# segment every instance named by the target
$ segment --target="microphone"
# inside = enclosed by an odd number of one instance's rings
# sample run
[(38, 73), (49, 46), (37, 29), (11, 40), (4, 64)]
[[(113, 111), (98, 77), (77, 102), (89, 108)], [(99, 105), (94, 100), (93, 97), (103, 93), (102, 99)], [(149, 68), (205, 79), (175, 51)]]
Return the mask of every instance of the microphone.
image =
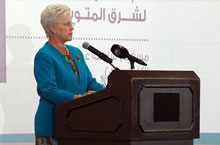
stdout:
[(83, 48), (84, 48), (88, 50), (96, 55), (104, 61), (111, 64), (113, 60), (110, 58), (105, 54), (101, 52), (92, 46), (87, 42), (85, 42), (82, 44)]
[(116, 56), (120, 58), (128, 58), (131, 62), (135, 62), (140, 64), (143, 65), (147, 66), (147, 64), (143, 61), (142, 60), (135, 57), (129, 54), (128, 50), (124, 47), (120, 45), (114, 44), (111, 49), (111, 52)]

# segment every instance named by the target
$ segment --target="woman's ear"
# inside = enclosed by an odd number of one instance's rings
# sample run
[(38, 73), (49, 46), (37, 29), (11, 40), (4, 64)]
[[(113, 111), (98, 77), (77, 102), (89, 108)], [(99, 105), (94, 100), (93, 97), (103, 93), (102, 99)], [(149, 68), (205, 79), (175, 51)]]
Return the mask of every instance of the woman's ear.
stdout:
[(56, 33), (56, 29), (54, 25), (48, 24), (48, 28), (52, 34), (55, 34)]

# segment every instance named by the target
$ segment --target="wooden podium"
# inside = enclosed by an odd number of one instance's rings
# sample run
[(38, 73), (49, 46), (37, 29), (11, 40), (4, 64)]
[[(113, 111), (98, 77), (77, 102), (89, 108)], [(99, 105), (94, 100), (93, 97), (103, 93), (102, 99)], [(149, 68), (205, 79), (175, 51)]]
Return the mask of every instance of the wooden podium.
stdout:
[(57, 105), (56, 110), (56, 137), (59, 141), (59, 145), (193, 145), (193, 138), (199, 138), (199, 117), (200, 95), (200, 78), (192, 71), (141, 71), (115, 70), (108, 76), (108, 85), (103, 91), (69, 102)]

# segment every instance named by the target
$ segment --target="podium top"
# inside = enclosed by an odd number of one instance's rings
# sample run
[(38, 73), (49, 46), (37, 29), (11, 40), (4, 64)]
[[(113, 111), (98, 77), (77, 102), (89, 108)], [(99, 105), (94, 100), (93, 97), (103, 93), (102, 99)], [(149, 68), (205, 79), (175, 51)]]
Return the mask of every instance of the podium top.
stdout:
[(193, 71), (177, 71), (161, 70), (113, 70), (110, 76), (115, 74), (118, 75), (121, 73), (125, 75), (126, 73), (129, 76), (133, 78), (137, 78), (154, 79), (179, 79), (184, 80), (182, 79), (193, 80), (200, 80), (196, 73)]

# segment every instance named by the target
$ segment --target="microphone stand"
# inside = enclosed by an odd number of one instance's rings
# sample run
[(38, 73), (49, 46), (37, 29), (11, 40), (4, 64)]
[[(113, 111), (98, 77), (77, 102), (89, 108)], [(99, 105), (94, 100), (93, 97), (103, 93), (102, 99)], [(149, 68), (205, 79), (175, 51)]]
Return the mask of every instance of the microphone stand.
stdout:
[(131, 61), (130, 59), (130, 64), (132, 71), (134, 68), (134, 61)]
[(108, 63), (116, 70), (121, 70), (117, 67), (115, 67), (112, 63)]
[(132, 71), (134, 68), (134, 61), (135, 63), (134, 58), (132, 55), (127, 54), (127, 58), (130, 62), (130, 66)]

